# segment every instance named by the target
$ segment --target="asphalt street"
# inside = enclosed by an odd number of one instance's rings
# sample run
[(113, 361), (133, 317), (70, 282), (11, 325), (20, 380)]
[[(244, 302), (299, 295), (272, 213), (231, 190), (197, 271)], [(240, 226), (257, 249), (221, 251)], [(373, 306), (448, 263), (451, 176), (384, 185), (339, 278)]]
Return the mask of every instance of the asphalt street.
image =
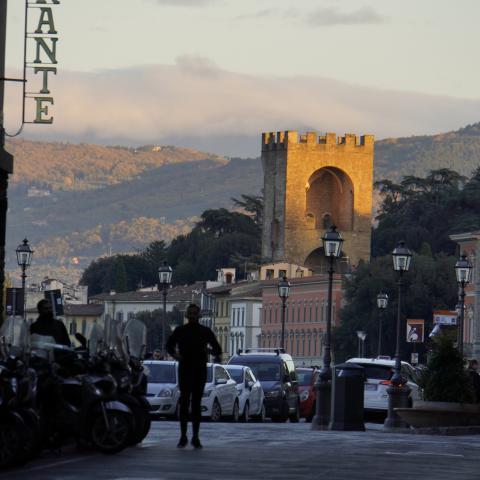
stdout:
[(183, 479), (214, 480), (259, 479), (307, 479), (324, 478), (330, 480), (380, 479), (391, 480), (401, 479), (444, 480), (478, 480), (480, 476), (480, 436), (435, 436), (383, 433), (379, 426), (370, 425), (366, 432), (322, 432), (312, 431), (309, 424), (276, 424), (272, 423), (258, 424), (203, 423), (201, 435), (204, 450), (194, 450), (190, 446), (183, 450), (176, 449), (179, 425), (175, 422), (154, 422), (150, 434), (141, 445), (113, 456), (94, 453), (79, 453), (72, 449), (57, 456), (48, 452), (26, 466), (0, 474), (0, 479), (19, 480), (178, 480)]

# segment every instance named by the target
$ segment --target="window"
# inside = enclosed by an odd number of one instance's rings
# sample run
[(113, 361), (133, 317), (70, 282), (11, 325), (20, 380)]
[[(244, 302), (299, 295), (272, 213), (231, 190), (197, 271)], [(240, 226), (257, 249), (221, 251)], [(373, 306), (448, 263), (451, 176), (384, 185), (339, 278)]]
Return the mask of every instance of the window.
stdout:
[(266, 269), (266, 279), (269, 280), (274, 278), (274, 270), (272, 269)]
[(176, 365), (154, 364), (148, 364), (146, 365), (148, 373), (147, 377), (149, 383), (167, 383), (174, 384), (177, 382), (176, 377)]
[(281, 278), (286, 277), (287, 271), (285, 270), (279, 270), (279, 278)]

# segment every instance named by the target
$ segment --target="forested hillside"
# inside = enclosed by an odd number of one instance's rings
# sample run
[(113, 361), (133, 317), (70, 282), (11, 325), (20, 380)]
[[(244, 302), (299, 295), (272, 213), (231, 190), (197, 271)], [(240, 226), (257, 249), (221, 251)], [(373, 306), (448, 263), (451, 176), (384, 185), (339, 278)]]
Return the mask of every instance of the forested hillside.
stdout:
[[(77, 279), (81, 271), (92, 259), (104, 254), (137, 251), (156, 238), (168, 242), (173, 238), (188, 231), (195, 220), (205, 210), (232, 206), (231, 198), (246, 194), (258, 195), (263, 185), (263, 174), (260, 159), (229, 159), (195, 150), (171, 146), (115, 147), (81, 144), (35, 142), (26, 140), (12, 140), (6, 146), (15, 156), (15, 173), (10, 181), (7, 250), (8, 269), (16, 271), (14, 252), (16, 245), (26, 236), (35, 248), (36, 273), (52, 275), (61, 270), (63, 274)], [(453, 132), (436, 135), (381, 140), (376, 142), (375, 159), (375, 178), (399, 182), (404, 175), (425, 176), (431, 170), (449, 168), (469, 177), (480, 164), (480, 124), (474, 124)]]

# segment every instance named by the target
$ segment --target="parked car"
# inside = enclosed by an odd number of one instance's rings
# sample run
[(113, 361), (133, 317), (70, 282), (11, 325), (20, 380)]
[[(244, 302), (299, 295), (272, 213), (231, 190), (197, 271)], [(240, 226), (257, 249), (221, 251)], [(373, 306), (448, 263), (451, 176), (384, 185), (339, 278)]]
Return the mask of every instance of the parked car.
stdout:
[(236, 382), (231, 377), (225, 367), (219, 364), (213, 364), (209, 363), (207, 366), (207, 380), (203, 394), (201, 407), (203, 416), (207, 417), (215, 422), (220, 421), (222, 417), (226, 417), (234, 422), (238, 422), (240, 412), (239, 401)]
[[(392, 384), (391, 379), (393, 375), (394, 360), (375, 358), (353, 358), (346, 361), (349, 363), (354, 363), (365, 368), (364, 401), (364, 406), (365, 410), (374, 411), (384, 411), (388, 410), (388, 397), (387, 388)], [(407, 362), (401, 361), (401, 373), (407, 380), (407, 384), (411, 390), (409, 398), (409, 402), (420, 399), (421, 394), (421, 390), (417, 383), (417, 375), (414, 368)]]
[(178, 371), (177, 362), (173, 361), (147, 360), (143, 362), (148, 382), (147, 387), (147, 399), (150, 404), (150, 411), (153, 416), (162, 416), (174, 418), (178, 415), (178, 409), (180, 393), (178, 386)]
[(316, 400), (316, 391), (314, 386), (318, 378), (319, 370), (314, 368), (301, 367), (297, 367), (296, 370), (299, 387), (300, 409), (300, 417), (306, 419), (306, 421), (311, 422), (315, 414)]
[(298, 391), (298, 383), (295, 371), (295, 367), (291, 356), (283, 352), (283, 350), (277, 349), (272, 351), (247, 351), (244, 353), (240, 352), (230, 358), (228, 365), (242, 365), (250, 367), (253, 371), (255, 376), (259, 379), (265, 394), (265, 399), (266, 415), (272, 419), (272, 421), (285, 422), (288, 418), (293, 422), (298, 422), (300, 417), (300, 403)]
[(240, 421), (247, 422), (252, 419), (262, 422), (265, 420), (266, 414), (264, 399), (264, 393), (261, 384), (254, 374), (250, 367), (239, 365), (228, 365), (226, 368), (232, 378), (237, 384), (236, 386), (238, 394), (240, 414)]

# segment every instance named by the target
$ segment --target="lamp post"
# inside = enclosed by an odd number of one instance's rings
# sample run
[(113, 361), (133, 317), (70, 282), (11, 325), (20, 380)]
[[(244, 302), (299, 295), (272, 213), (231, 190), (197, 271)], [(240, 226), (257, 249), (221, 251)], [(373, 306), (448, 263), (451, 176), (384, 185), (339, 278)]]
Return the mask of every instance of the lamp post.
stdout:
[(339, 232), (336, 231), (336, 227), (333, 224), (330, 229), (322, 238), (323, 247), (325, 256), (329, 259), (327, 321), (324, 344), (323, 366), (318, 376), (315, 384), (316, 392), (316, 413), (312, 421), (312, 430), (327, 430), (330, 419), (331, 399), (331, 371), (330, 367), (331, 361), (331, 333), (332, 299), (332, 291), (334, 267), (334, 260), (340, 256), (343, 240)]
[(364, 342), (366, 338), (367, 334), (365, 331), (357, 331), (358, 343), (358, 356), (361, 358), (363, 358), (365, 353), (364, 352)]
[(459, 298), (460, 296), (459, 308), (460, 312), (459, 319), (459, 323), (457, 333), (457, 348), (461, 355), (463, 355), (463, 338), (464, 322), (465, 300), (465, 287), (470, 281), (472, 269), (472, 266), (468, 260), (466, 254), (462, 254), (460, 259), (456, 262), (455, 269), (457, 281), (460, 287), (460, 291)]
[(381, 356), (382, 332), (382, 326), (383, 316), (384, 312), (387, 307), (388, 303), (388, 295), (382, 292), (377, 295), (377, 306), (379, 310), (379, 322), (378, 339), (378, 343), (377, 356), (379, 357)]
[(25, 238), (22, 243), (18, 246), (16, 250), (17, 262), (20, 267), (22, 271), (21, 277), (22, 281), (23, 307), (23, 319), (26, 320), (26, 270), (31, 264), (32, 256), (34, 252), (33, 251), (28, 243), (28, 240)]
[(285, 348), (284, 342), (285, 332), (285, 320), (286, 302), (289, 295), (290, 287), (292, 287), (285, 276), (278, 282), (278, 294), (280, 298), (282, 303), (281, 318), (281, 346), (280, 344), (281, 350)]
[(170, 286), (173, 272), (172, 268), (164, 261), (162, 266), (160, 266), (158, 270), (159, 280), (159, 287), (162, 291), (163, 297), (163, 307), (162, 330), (162, 352), (165, 358), (165, 336), (166, 314), (166, 302), (167, 298), (168, 290)]
[(384, 423), (384, 428), (391, 429), (408, 428), (408, 424), (400, 418), (398, 414), (393, 410), (396, 408), (404, 408), (408, 407), (408, 398), (410, 393), (410, 389), (407, 384), (407, 380), (402, 375), (401, 370), (400, 347), (400, 330), (402, 310), (402, 304), (403, 274), (409, 270), (412, 254), (403, 241), (401, 241), (392, 253), (394, 270), (400, 273), (397, 281), (398, 289), (397, 321), (396, 330), (396, 344), (394, 372), (391, 381), (391, 386), (387, 388), (388, 398), (388, 415)]

